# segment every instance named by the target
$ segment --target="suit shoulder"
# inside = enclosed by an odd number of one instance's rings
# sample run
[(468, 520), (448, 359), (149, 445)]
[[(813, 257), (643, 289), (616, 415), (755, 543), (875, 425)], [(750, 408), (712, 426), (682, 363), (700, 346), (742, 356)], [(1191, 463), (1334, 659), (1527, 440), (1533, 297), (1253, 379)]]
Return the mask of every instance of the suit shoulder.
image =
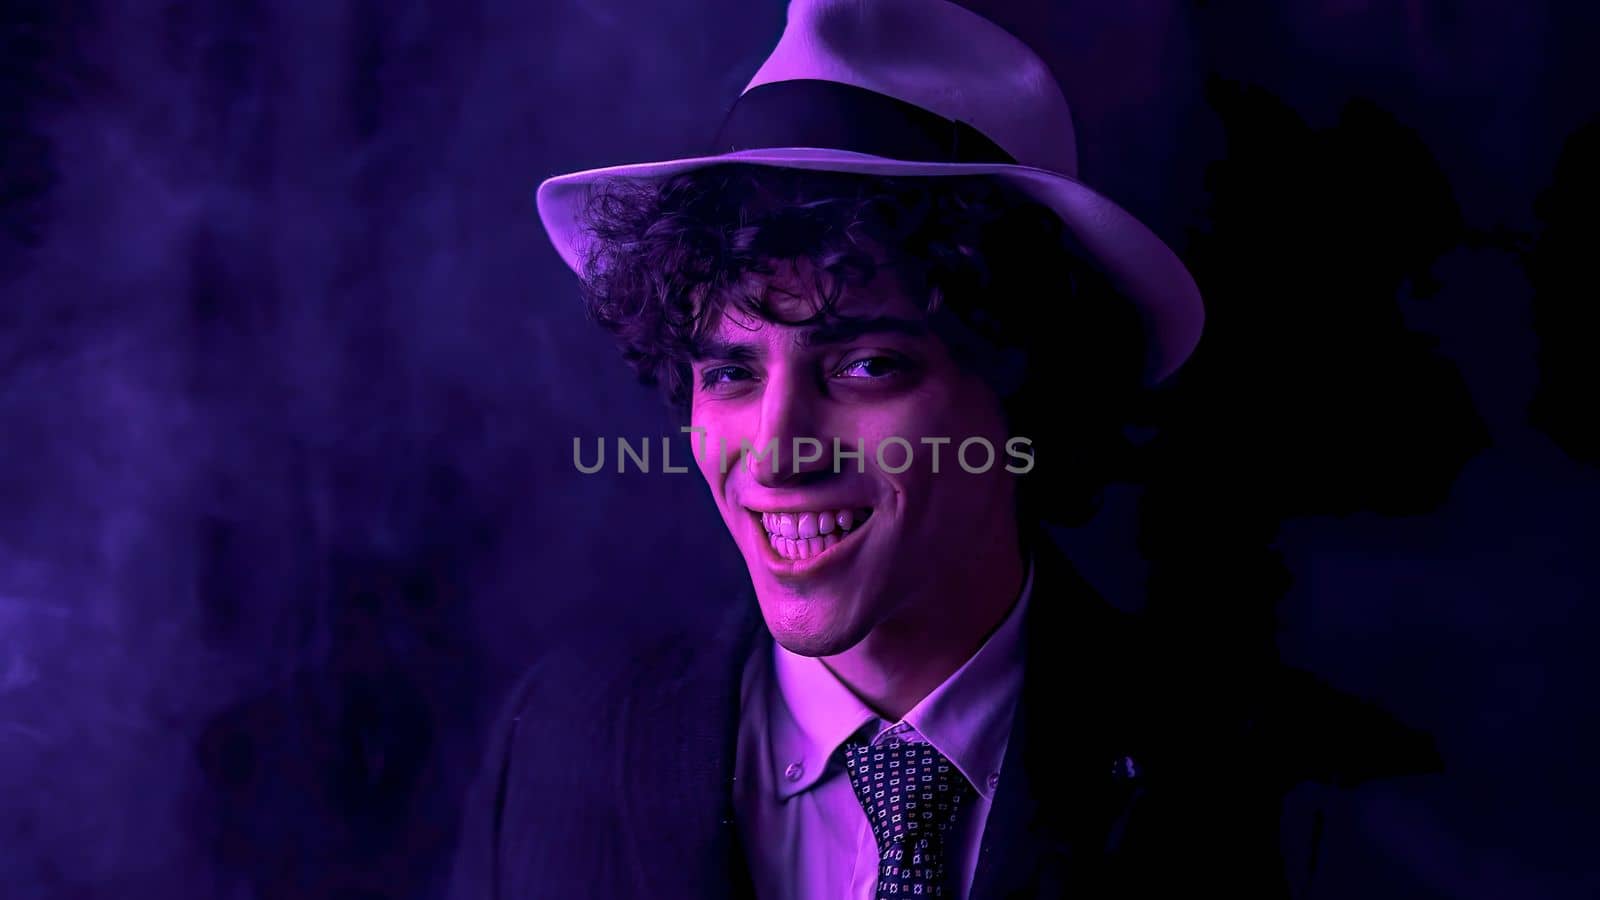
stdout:
[(522, 722), (556, 719), (569, 729), (581, 716), (598, 714), (626, 693), (629, 684), (661, 675), (661, 670), (670, 666), (670, 648), (684, 646), (684, 635), (671, 631), (629, 636), (598, 628), (575, 633), (545, 647), (521, 673), (510, 692), (504, 714), (514, 728)]
[(1278, 751), (1295, 763), (1297, 779), (1316, 781), (1349, 788), (1378, 779), (1444, 772), (1445, 763), (1432, 736), (1402, 720), (1373, 701), (1338, 689), (1308, 671), (1284, 665), (1279, 666), (1265, 699), (1263, 720)]
[[(1216, 654), (1196, 649), (1191, 635), (1142, 613), (1106, 612), (1105, 642), (1126, 661), (1118, 670), (1129, 674), (1128, 694), (1171, 729), (1212, 735), (1217, 754), (1244, 753), (1257, 762), (1256, 772), (1285, 787), (1307, 781), (1349, 788), (1379, 779), (1443, 772), (1445, 763), (1431, 735), (1407, 723), (1376, 702), (1336, 688), (1314, 674), (1272, 659), (1218, 661)], [(1190, 746), (1184, 754), (1200, 761), (1205, 754)]]

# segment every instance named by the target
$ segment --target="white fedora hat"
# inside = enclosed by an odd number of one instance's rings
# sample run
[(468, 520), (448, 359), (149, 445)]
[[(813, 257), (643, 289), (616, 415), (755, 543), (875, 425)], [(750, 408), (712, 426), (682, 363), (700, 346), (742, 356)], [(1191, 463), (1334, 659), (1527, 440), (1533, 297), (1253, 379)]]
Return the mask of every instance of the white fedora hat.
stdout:
[(614, 177), (662, 179), (711, 165), (737, 163), (893, 176), (993, 175), (1056, 211), (1089, 256), (1142, 314), (1147, 332), (1146, 379), (1153, 385), (1177, 369), (1198, 344), (1204, 317), (1201, 295), (1186, 267), (1165, 244), (1133, 216), (1078, 181), (1074, 131), (1066, 97), (1042, 60), (1020, 40), (987, 19), (946, 0), (792, 0), (778, 44), (733, 105), (708, 155), (587, 170), (548, 178), (537, 189), (537, 207), (546, 231), (565, 263), (580, 275), (587, 239), (581, 218), (591, 184)]

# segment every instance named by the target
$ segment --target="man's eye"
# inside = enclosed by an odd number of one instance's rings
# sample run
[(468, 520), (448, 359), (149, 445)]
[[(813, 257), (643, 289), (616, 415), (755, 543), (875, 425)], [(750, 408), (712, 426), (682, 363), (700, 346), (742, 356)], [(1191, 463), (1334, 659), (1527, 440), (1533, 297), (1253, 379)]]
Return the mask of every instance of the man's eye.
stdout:
[(873, 356), (852, 361), (839, 370), (839, 375), (849, 378), (876, 379), (886, 378), (903, 370), (904, 366), (894, 358), (882, 356)]
[(720, 386), (739, 382), (750, 379), (750, 373), (741, 367), (735, 366), (720, 366), (708, 368), (702, 372), (702, 386), (707, 389), (714, 389)]

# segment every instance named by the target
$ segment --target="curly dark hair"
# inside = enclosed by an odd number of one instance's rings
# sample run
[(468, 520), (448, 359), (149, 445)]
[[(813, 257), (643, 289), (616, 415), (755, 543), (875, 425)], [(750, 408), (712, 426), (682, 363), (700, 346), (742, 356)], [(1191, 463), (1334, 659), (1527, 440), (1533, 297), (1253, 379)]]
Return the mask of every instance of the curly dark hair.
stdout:
[(1104, 483), (1126, 476), (1129, 446), (1124, 426), (1141, 393), (1145, 339), (1139, 314), (1083, 255), (1054, 212), (1000, 179), (984, 176), (898, 178), (726, 163), (659, 181), (615, 178), (591, 187), (583, 218), (590, 242), (583, 267), (583, 293), (589, 316), (612, 332), (642, 383), (659, 385), (669, 404), (686, 416), (693, 392), (690, 352), (728, 306), (778, 322), (764, 292), (745, 290), (751, 276), (772, 275), (780, 263), (807, 260), (817, 274), (820, 309), (805, 322), (828, 319), (844, 285), (869, 282), (880, 269), (891, 267), (914, 297), (925, 298), (930, 327), (947, 343), (958, 362), (983, 375), (1001, 396), (1011, 433), (1032, 439), (1036, 466), (1020, 479), (1019, 521), (1079, 524), (1095, 512)]

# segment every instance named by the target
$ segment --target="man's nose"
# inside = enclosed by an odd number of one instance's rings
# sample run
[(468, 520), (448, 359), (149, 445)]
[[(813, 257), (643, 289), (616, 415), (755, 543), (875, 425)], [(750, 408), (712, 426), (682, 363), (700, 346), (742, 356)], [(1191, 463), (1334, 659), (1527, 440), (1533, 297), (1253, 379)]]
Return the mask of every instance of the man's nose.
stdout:
[(756, 481), (764, 486), (773, 487), (821, 478), (831, 471), (832, 433), (826, 433), (824, 399), (816, 387), (801, 377), (789, 374), (771, 375), (762, 398), (760, 423), (756, 435), (756, 442), (745, 461)]

